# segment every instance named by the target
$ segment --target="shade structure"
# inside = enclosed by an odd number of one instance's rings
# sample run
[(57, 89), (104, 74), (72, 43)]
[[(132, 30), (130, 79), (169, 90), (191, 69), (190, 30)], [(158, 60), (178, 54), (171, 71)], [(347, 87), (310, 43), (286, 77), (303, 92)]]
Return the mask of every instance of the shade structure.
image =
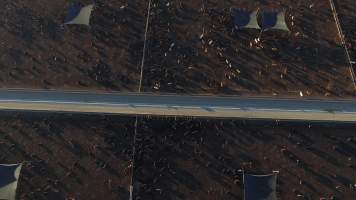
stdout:
[(249, 28), (259, 29), (258, 21), (257, 19), (259, 11), (257, 10), (258, 11), (253, 11), (250, 15), (250, 20), (249, 24), (244, 27)]
[(17, 185), (21, 170), (22, 164), (0, 164), (0, 199), (13, 200), (15, 200), (16, 196)]
[(281, 30), (290, 31), (286, 23), (285, 18), (285, 11), (280, 11), (282, 12), (263, 12), (262, 15), (262, 21), (260, 26), (262, 30), (273, 29), (277, 29)]
[(244, 200), (277, 200), (276, 190), (277, 174), (261, 175), (256, 175), (244, 174)]
[(69, 8), (67, 16), (64, 24), (73, 24), (88, 25), (90, 24), (90, 20), (91, 14), (94, 8), (94, 4), (92, 4), (85, 6), (79, 3), (76, 3), (69, 7)]
[(258, 11), (249, 12), (240, 10), (234, 10), (232, 14), (233, 16), (234, 24), (237, 28), (241, 29), (242, 28), (246, 28), (259, 29), (259, 26), (257, 21), (257, 17)]

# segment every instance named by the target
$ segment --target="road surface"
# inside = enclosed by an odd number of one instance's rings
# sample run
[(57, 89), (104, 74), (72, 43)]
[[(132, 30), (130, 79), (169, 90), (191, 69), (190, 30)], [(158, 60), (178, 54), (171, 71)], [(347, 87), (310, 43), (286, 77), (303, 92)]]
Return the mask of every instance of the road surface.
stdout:
[(356, 122), (356, 101), (350, 100), (313, 100), (291, 99), (255, 98), (238, 97), (194, 96), (163, 95), (130, 93), (126, 94), (118, 93), (101, 93), (79, 92), (47, 91), (29, 90), (0, 90), (0, 110), (33, 111), (58, 112), (91, 113), (140, 115), (175, 116), (203, 117), (224, 118), (243, 118), (258, 119), (291, 120), (326, 121)]

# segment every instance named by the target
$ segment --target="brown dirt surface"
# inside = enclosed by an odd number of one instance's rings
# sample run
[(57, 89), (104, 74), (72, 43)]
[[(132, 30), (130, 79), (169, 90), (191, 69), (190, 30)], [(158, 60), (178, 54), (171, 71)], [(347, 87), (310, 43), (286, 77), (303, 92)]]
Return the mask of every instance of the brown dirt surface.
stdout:
[(131, 163), (133, 136), (133, 118), (120, 118), (116, 117), (56, 115), (37, 114), (15, 115), (13, 113), (7, 116), (2, 114), (0, 118), (0, 163), (15, 163), (24, 162), (18, 186), (17, 199), (32, 200), (48, 199), (53, 200), (75, 199), (96, 200), (104, 198), (108, 200), (128, 199), (132, 172)]
[[(298, 123), (228, 120), (186, 119), (140, 117), (138, 123), (133, 177), (135, 199), (162, 199), (166, 200), (175, 199), (242, 199), (243, 187), (241, 169), (250, 174), (268, 174), (275, 170), (279, 171), (277, 188), (279, 199), (298, 200), (302, 199), (313, 200), (321, 197), (347, 200), (356, 199), (356, 161), (356, 139), (355, 126), (351, 124), (329, 124), (329, 125)], [(128, 117), (33, 113), (21, 114), (11, 112), (0, 114), (0, 163), (24, 163), (18, 186), (18, 199), (49, 199), (53, 200), (76, 199), (128, 199), (132, 173), (132, 160), (134, 129), (134, 118)]]
[(168, 200), (173, 199), (222, 200), (243, 199), (242, 168), (246, 173), (255, 174), (270, 174), (274, 170), (279, 170), (277, 191), (279, 199), (297, 200), (332, 199), (344, 199), (350, 200), (356, 198), (355, 186), (356, 174), (356, 137), (354, 125), (330, 125), (306, 124), (268, 123), (264, 122), (219, 120), (147, 119), (141, 122), (136, 146), (137, 152), (135, 163), (135, 199), (145, 199)]
[(353, 60), (356, 60), (356, 29), (355, 25), (356, 13), (356, 2), (351, 0), (334, 0), (336, 8), (338, 12), (340, 20), (341, 25), (343, 29), (345, 38), (347, 43), (348, 43), (351, 54)]
[[(7, 88), (41, 88), (79, 90), (100, 90), (137, 91), (139, 80), (139, 61), (142, 55), (143, 35), (146, 6), (143, 1), (112, 0), (98, 1), (91, 18), (91, 27), (71, 25), (63, 26), (64, 21), (70, 2), (66, 0), (47, 1), (41, 0), (24, 1), (20, 0), (2, 0), (0, 4), (1, 8), (0, 15), (0, 64), (1, 68), (0, 79), (0, 86)], [(85, 6), (93, 1), (81, 1)]]
[[(329, 2), (304, 0), (300, 1), (279, 0), (275, 1), (238, 1), (194, 0), (182, 1), (178, 0), (158, 1), (154, 0), (149, 35), (149, 47), (144, 79), (145, 91), (151, 91), (175, 93), (232, 94), (298, 96), (301, 90), (307, 96), (354, 96), (354, 91), (348, 64), (340, 40)], [(291, 25), (293, 15), (295, 19), (291, 34), (270, 30), (262, 34), (262, 49), (250, 48), (250, 42), (259, 36), (259, 30), (241, 30), (237, 31), (234, 27), (231, 15), (231, 8), (241, 8), (252, 11), (258, 8), (266, 11), (287, 9), (287, 23)]]
[[(304, 97), (351, 97), (355, 95), (348, 66), (328, 1), (308, 0), (294, 1), (290, 0), (262, 1), (236, 0), (232, 1), (210, 0), (153, 0), (147, 38), (147, 55), (144, 67), (143, 80), (143, 90), (147, 92), (193, 94), (250, 95), (298, 97), (302, 91)], [(0, 14), (0, 64), (2, 71), (0, 75), (0, 86), (4, 88), (40, 88), (68, 90), (101, 90), (135, 92), (138, 88), (147, 9), (147, 1), (117, 0), (98, 1), (92, 17), (91, 26), (61, 26), (71, 1), (61, 0), (48, 2), (43, 0), (24, 1), (18, 0), (5, 0), (0, 2), (1, 9)], [(236, 30), (233, 23), (231, 11), (237, 8), (252, 10), (259, 8), (266, 11), (287, 9), (287, 22), (290, 26), (294, 20), (291, 34), (275, 30), (265, 31), (262, 35), (261, 49), (249, 44), (259, 35), (259, 30)], [(82, 0), (83, 5), (92, 2)]]

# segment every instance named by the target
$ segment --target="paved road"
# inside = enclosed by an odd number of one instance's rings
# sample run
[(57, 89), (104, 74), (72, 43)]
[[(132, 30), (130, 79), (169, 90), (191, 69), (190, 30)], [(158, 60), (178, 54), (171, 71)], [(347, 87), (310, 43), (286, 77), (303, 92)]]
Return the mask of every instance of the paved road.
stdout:
[(265, 119), (296, 120), (327, 121), (333, 121), (356, 122), (356, 101), (348, 100), (331, 101), (325, 100), (278, 99), (264, 98), (224, 97), (202, 96), (188, 96), (166, 95), (143, 94), (101, 93), (48, 91), (0, 90), (0, 110), (40, 111), (59, 112), (101, 113), (112, 114), (145, 115), (176, 116), (206, 117), (225, 118), (242, 118)]

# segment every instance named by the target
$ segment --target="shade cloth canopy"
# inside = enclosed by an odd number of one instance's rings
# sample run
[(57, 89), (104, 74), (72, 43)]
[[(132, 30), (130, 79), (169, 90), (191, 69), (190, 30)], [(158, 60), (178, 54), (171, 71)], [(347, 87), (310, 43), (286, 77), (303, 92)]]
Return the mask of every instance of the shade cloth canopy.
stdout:
[(239, 10), (235, 10), (233, 11), (233, 15), (234, 25), (238, 28), (252, 28), (259, 29), (259, 26), (257, 20), (257, 11), (250, 12)]
[(276, 190), (276, 186), (277, 174), (263, 175), (256, 175), (244, 174), (244, 186), (245, 200), (277, 200)]
[(12, 164), (8, 165), (4, 164), (0, 164), (0, 199), (13, 200), (15, 200), (16, 194), (17, 185), (21, 170), (22, 164)]
[(89, 4), (91, 5), (84, 6), (80, 3), (74, 3), (69, 7), (67, 16), (64, 24), (77, 24), (88, 25), (90, 24), (90, 20), (91, 14), (93, 10), (94, 6), (94, 4)]
[(260, 27), (260, 28), (265, 30), (268, 29), (277, 29), (289, 31), (289, 29), (286, 23), (285, 18), (285, 11), (280, 11), (282, 12), (264, 12), (260, 15), (262, 15), (262, 21)]

